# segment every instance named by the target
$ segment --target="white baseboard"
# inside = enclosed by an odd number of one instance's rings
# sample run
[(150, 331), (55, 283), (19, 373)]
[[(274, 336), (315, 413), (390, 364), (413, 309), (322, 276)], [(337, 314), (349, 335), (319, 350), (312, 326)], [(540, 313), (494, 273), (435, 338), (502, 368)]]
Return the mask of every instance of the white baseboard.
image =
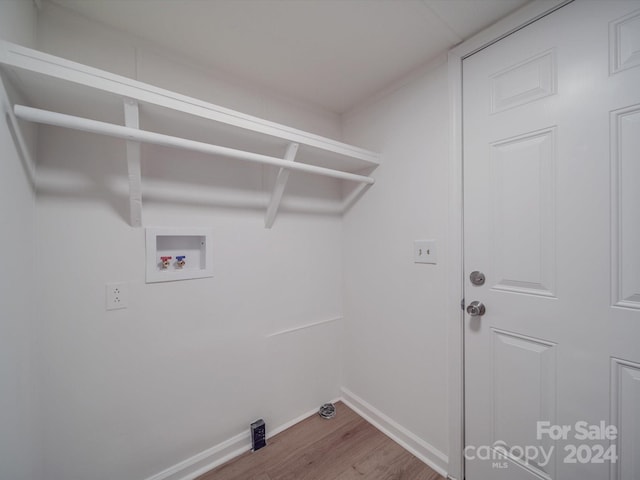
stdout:
[(147, 480), (192, 480), (197, 477), (235, 457), (251, 449), (250, 435), (248, 431), (237, 435), (189, 458), (170, 467), (146, 479)]
[(343, 387), (341, 390), (342, 394), (342, 401), (353, 410), (382, 432), (444, 477), (447, 478), (448, 458), (446, 455), (405, 428), (347, 389)]
[[(250, 450), (251, 448), (251, 440), (248, 428), (247, 431), (237, 435), (191, 457), (168, 468), (146, 479), (147, 480), (191, 480), (236, 457)], [(267, 432), (267, 439), (274, 436), (307, 418), (312, 415), (317, 414), (318, 410), (314, 409), (303, 414)], [(332, 404), (342, 399), (339, 398), (333, 400)]]
[[(448, 461), (447, 456), (400, 425), (347, 389), (341, 388), (342, 398), (334, 399), (332, 403), (342, 401), (353, 410), (379, 430), (446, 478)], [(234, 458), (251, 449), (251, 441), (249, 431), (237, 435), (166, 469), (145, 480), (191, 480)], [(292, 426), (317, 413), (317, 408), (299, 416), (269, 431), (267, 438), (274, 436)]]

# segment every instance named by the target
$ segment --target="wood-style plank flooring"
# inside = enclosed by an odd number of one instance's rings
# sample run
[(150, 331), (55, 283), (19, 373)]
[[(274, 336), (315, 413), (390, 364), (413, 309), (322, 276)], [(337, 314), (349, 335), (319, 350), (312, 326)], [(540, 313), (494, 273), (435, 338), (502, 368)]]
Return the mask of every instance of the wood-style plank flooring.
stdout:
[(356, 479), (379, 480), (445, 480), (441, 476), (368, 423), (340, 401), (336, 405), (337, 415), (330, 421), (314, 415), (268, 440), (267, 446), (255, 452), (248, 452), (201, 476), (196, 480), (351, 480)]

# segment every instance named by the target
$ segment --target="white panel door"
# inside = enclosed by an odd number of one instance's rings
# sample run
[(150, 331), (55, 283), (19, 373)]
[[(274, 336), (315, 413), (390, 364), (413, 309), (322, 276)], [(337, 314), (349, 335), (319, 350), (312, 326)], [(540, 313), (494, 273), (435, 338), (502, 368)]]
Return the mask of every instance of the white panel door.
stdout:
[[(466, 305), (478, 300), (487, 308), (483, 316), (465, 316), (465, 429), (466, 479), (471, 480), (640, 480), (640, 0), (612, 1), (577, 0), (463, 61), (463, 88), (465, 288)], [(477, 286), (469, 278), (474, 270), (484, 273), (485, 283)]]

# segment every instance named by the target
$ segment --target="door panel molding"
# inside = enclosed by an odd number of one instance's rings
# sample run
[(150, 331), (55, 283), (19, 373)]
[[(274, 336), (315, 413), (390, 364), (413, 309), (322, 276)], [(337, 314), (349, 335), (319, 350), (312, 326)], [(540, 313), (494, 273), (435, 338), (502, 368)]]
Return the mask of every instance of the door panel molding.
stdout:
[(638, 10), (610, 23), (610, 74), (615, 74), (627, 69), (640, 66), (640, 10)]
[(612, 305), (640, 310), (640, 227), (633, 217), (634, 211), (633, 206), (640, 204), (640, 192), (637, 187), (640, 182), (640, 167), (637, 156), (640, 149), (640, 105), (635, 105), (610, 112), (611, 147), (611, 216), (612, 220), (611, 231), (611, 275)]
[[(538, 440), (535, 432), (530, 429), (541, 418), (555, 425), (557, 416), (556, 343), (495, 328), (492, 328), (492, 358), (494, 375), (492, 381), (492, 404), (491, 413), (492, 445), (502, 444), (509, 453), (507, 458), (521, 467), (543, 478), (550, 479), (555, 478), (555, 454), (547, 465), (539, 464), (532, 460), (527, 462), (513, 455), (512, 446), (528, 445), (541, 447), (548, 451), (555, 444), (548, 437)], [(505, 395), (508, 390), (515, 391), (517, 397), (508, 399)]]
[(634, 445), (640, 437), (640, 417), (637, 412), (640, 395), (640, 364), (616, 358), (611, 358), (611, 416), (610, 423), (618, 426), (618, 437), (612, 442), (616, 447), (616, 451), (619, 457), (617, 462), (611, 464), (610, 480), (630, 480), (637, 477), (638, 472), (640, 472), (640, 459), (634, 450)]
[[(497, 113), (533, 102), (557, 93), (557, 78), (555, 49), (550, 49), (493, 74), (491, 77), (491, 114)], [(523, 87), (523, 80), (527, 81)]]
[[(556, 154), (556, 126), (497, 141), (491, 144), (491, 183), (489, 187), (493, 192), (492, 211), (497, 213), (493, 214), (491, 234), (496, 253), (493, 259), (493, 277), (497, 280), (491, 289), (505, 292), (527, 294), (555, 298), (556, 260), (555, 254), (556, 234), (556, 194), (555, 190)], [(529, 214), (525, 217), (517, 215), (525, 203)]]

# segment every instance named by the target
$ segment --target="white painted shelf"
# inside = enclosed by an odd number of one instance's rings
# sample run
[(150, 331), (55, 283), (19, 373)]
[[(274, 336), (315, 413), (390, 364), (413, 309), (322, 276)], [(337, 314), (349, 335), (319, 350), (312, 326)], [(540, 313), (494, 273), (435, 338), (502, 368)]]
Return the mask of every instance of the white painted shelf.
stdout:
[(31, 49), (0, 40), (0, 64), (4, 76), (28, 103), (28, 105), (12, 105), (5, 92), (4, 108), (12, 119), (13, 127), (17, 129), (16, 115), (24, 120), (70, 128), (122, 138), (127, 142), (127, 158), (129, 167), (131, 222), (132, 226), (142, 226), (142, 208), (140, 162), (140, 143), (152, 143), (275, 166), (279, 168), (265, 220), (265, 226), (272, 227), (291, 169), (362, 183), (360, 192), (375, 181), (359, 172), (372, 170), (379, 165), (379, 155), (351, 145), (235, 111), (138, 81)]

